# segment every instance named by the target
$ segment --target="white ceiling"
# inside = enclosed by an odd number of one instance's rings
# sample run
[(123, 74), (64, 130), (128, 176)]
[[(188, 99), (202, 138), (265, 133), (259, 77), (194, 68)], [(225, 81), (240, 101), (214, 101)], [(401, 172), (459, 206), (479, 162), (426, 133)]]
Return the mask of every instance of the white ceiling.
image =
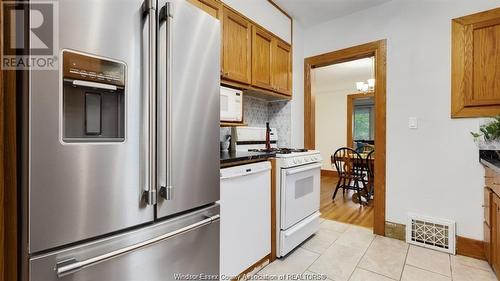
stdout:
[(325, 94), (342, 92), (343, 93), (352, 91), (352, 93), (357, 92), (355, 82), (362, 81), (366, 83), (367, 79), (374, 78), (374, 63), (373, 58), (365, 58), (357, 60), (327, 66), (313, 69), (312, 76), (312, 88), (315, 94)]
[(351, 14), (358, 11), (376, 6), (390, 1), (392, 0), (274, 0), (275, 3), (300, 22), (303, 26), (308, 27), (336, 18)]

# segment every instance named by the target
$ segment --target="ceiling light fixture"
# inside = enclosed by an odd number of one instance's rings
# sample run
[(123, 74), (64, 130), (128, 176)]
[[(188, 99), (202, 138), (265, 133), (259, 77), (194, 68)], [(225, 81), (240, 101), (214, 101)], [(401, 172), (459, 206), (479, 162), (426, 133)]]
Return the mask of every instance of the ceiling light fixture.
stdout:
[(361, 81), (355, 83), (357, 91), (366, 93), (369, 92), (373, 92), (375, 87), (375, 79), (371, 78), (373, 79), (368, 79), (366, 83)]

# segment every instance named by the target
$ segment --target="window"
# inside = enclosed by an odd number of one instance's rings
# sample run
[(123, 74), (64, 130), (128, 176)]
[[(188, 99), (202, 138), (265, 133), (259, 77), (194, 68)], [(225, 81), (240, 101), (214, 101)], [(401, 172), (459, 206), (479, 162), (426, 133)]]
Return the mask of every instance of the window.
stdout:
[(374, 106), (355, 106), (353, 112), (353, 140), (374, 140)]

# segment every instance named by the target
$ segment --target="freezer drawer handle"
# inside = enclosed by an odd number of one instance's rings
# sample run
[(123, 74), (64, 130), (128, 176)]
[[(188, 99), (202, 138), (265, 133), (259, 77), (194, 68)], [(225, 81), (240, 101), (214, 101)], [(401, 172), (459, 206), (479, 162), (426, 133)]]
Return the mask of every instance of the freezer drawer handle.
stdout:
[(206, 218), (200, 221), (182, 228), (148, 240), (120, 249), (94, 257), (85, 260), (79, 261), (73, 258), (60, 262), (56, 265), (55, 270), (59, 278), (75, 273), (84, 268), (90, 267), (123, 255), (159, 243), (163, 241), (199, 228), (210, 224), (220, 219), (220, 215), (218, 214)]

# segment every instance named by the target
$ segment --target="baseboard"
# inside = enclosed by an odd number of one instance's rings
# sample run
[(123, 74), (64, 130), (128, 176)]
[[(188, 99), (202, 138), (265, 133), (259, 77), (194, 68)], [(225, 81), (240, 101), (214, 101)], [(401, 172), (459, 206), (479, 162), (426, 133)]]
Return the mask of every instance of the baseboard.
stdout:
[(385, 223), (385, 235), (386, 237), (400, 240), (406, 242), (406, 225), (387, 221)]
[(252, 275), (256, 273), (270, 262), (270, 258), (271, 254), (268, 254), (241, 273), (239, 274), (237, 278), (231, 280), (248, 280)]
[(466, 237), (456, 236), (456, 254), (474, 258), (484, 260), (486, 260), (484, 249), (484, 241), (467, 238)]
[(331, 170), (321, 169), (321, 176), (327, 176), (338, 177), (338, 172), (336, 171)]

